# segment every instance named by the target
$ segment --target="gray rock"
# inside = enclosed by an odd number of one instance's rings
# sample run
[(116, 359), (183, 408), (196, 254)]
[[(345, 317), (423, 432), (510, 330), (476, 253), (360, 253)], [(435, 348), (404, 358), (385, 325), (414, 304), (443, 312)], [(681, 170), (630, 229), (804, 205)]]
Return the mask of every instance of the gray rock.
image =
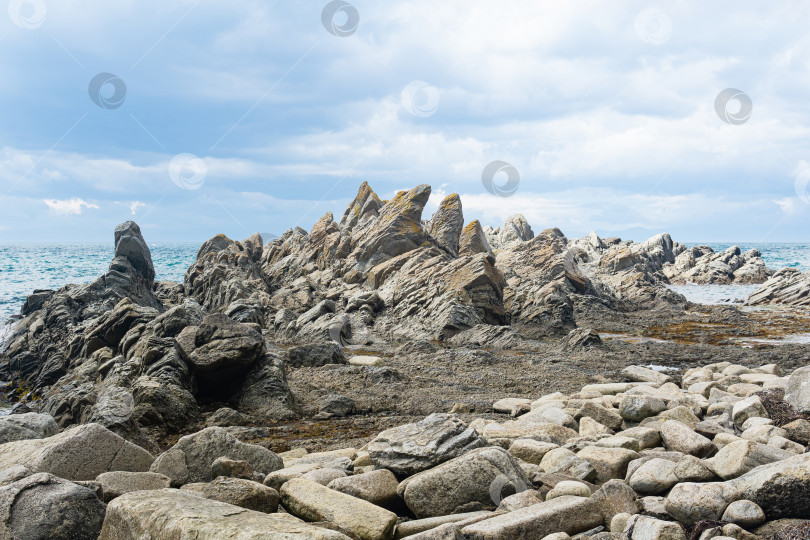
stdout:
[(596, 469), (598, 482), (605, 482), (612, 479), (623, 479), (626, 475), (628, 464), (632, 461), (640, 457), (638, 453), (632, 450), (621, 448), (606, 448), (594, 446), (588, 446), (577, 453), (577, 457), (586, 460)]
[(0, 486), (4, 486), (21, 479), (34, 474), (29, 468), (22, 465), (12, 465), (12, 466), (1, 471), (0, 472)]
[(154, 279), (155, 274), (150, 251), (141, 233), (139, 226), (130, 220), (117, 226), (114, 231), (115, 253), (115, 257), (126, 257), (132, 266), (142, 274), (144, 278), (150, 281)]
[(354, 400), (346, 396), (337, 394), (331, 394), (319, 400), (318, 404), (319, 410), (318, 417), (325, 418), (329, 418), (336, 417), (340, 418), (348, 416), (352, 414), (356, 411), (356, 406)]
[(747, 420), (753, 418), (768, 418), (768, 414), (758, 396), (754, 395), (734, 403), (732, 411), (732, 418), (736, 427), (741, 430), (743, 425)]
[(430, 517), (455, 513), (493, 508), (500, 504), (504, 497), (526, 490), (530, 484), (525, 474), (508, 452), (497, 446), (472, 450), (461, 456), (428, 470), (417, 474), (404, 481), (400, 487), (400, 491), (407, 506), (419, 518)]
[(236, 460), (225, 457), (218, 457), (213, 462), (211, 466), (211, 475), (213, 479), (221, 476), (225, 477), (246, 479), (251, 480), (255, 479), (257, 473), (263, 479), (265, 475), (256, 472), (248, 462), (243, 460)]
[(718, 476), (724, 479), (737, 477), (761, 465), (785, 459), (793, 455), (791, 452), (767, 445), (746, 440), (738, 440), (724, 446), (710, 462), (712, 468)]
[(629, 484), (636, 492), (646, 495), (655, 495), (663, 493), (679, 482), (679, 478), (675, 474), (676, 463), (668, 460), (658, 458), (654, 458), (640, 466), (632, 475), (629, 480)]
[(629, 540), (687, 540), (686, 532), (678, 523), (660, 520), (649, 516), (634, 515), (628, 520), (625, 531), (629, 531), (628, 536)]
[(717, 450), (716, 446), (708, 439), (700, 435), (683, 423), (675, 420), (667, 420), (661, 426), (661, 435), (664, 443), (667, 449), (681, 452), (685, 454), (690, 454), (700, 458), (708, 457), (714, 454)]
[(279, 502), (279, 494), (276, 490), (254, 481), (236, 478), (220, 477), (206, 483), (193, 483), (182, 486), (181, 490), (191, 491), (200, 495), (205, 498), (231, 504), (238, 507), (265, 513), (273, 513), (277, 511)]
[(149, 470), (163, 474), (171, 478), (173, 487), (193, 482), (207, 482), (212, 480), (211, 468), (216, 458), (225, 457), (248, 462), (255, 471), (264, 475), (268, 474), (283, 467), (282, 459), (266, 448), (241, 442), (223, 428), (211, 427), (196, 433), (182, 437), (176, 444), (157, 458)]
[(610, 480), (602, 485), (591, 497), (596, 504), (599, 512), (603, 515), (603, 521), (606, 526), (610, 526), (611, 522), (616, 515), (621, 513), (634, 514), (638, 513), (640, 508), (635, 491), (624, 481), (618, 480)]
[(448, 250), (448, 252), (454, 255), (458, 254), (460, 236), (464, 225), (464, 221), (460, 197), (455, 193), (445, 197), (440, 204), (439, 207), (430, 220), (429, 234), (436, 240), (438, 244)]
[(609, 409), (590, 401), (586, 401), (577, 413), (576, 418), (589, 417), (615, 431), (621, 429), (623, 423), (623, 419), (619, 412), (614, 409)]
[(307, 521), (323, 521), (331, 523), (349, 532), (362, 540), (378, 540), (392, 537), (397, 520), (396, 514), (365, 501), (328, 488), (317, 483), (301, 478), (288, 480), (281, 488), (281, 495), (284, 508), (292, 514)]
[(639, 422), (650, 416), (655, 416), (667, 409), (666, 403), (659, 398), (648, 396), (628, 395), (621, 400), (619, 407), (619, 411), (623, 419), (633, 422)]
[(133, 491), (162, 489), (170, 487), (170, 479), (164, 475), (150, 472), (133, 472), (115, 471), (100, 474), (95, 481), (100, 484), (103, 502), (108, 502), (117, 497)]
[(192, 493), (173, 489), (165, 489), (157, 491), (142, 491), (129, 493), (115, 499), (108, 506), (99, 540), (140, 540), (148, 538), (159, 538), (169, 540), (215, 538), (249, 538), (259, 540), (286, 539), (293, 540), (350, 540), (346, 535), (278, 515), (271, 515), (237, 507), (230, 504), (204, 498)]
[(368, 451), (371, 459), (375, 466), (390, 470), (399, 476), (409, 476), (430, 468), (461, 455), (470, 450), (486, 446), (486, 442), (474, 429), (470, 428), (459, 419), (452, 415), (435, 413), (413, 424), (408, 424), (383, 431), (368, 444)]
[(72, 427), (63, 432), (48, 438), (10, 442), (0, 446), (0, 470), (19, 464), (27, 467), (34, 472), (47, 472), (69, 480), (93, 480), (101, 473), (113, 471), (124, 471), (139, 472), (147, 470), (155, 459), (149, 452), (127, 441), (98, 424), (85, 424)]
[(59, 429), (53, 417), (47, 414), (41, 414), (30, 412), (29, 413), (9, 415), (9, 416), (0, 417), (0, 444), (18, 440), (33, 439), (38, 439), (52, 436), (58, 433)]
[(106, 508), (93, 491), (87, 488), (46, 473), (38, 473), (0, 488), (0, 538), (4, 540), (50, 539), (95, 540), (101, 530)]
[(766, 516), (763, 510), (755, 502), (744, 500), (738, 500), (730, 504), (723, 513), (722, 520), (736, 524), (747, 529), (760, 525), (766, 521)]
[(397, 493), (398, 481), (391, 471), (380, 469), (371, 472), (334, 479), (328, 484), (329, 488), (367, 501), (371, 503), (395, 512), (401, 511), (403, 504)]
[(469, 256), (481, 253), (492, 253), (491, 249), (486, 236), (478, 220), (474, 220), (463, 228), (459, 243), (459, 254), (462, 256)]
[(632, 381), (653, 383), (658, 385), (662, 385), (672, 381), (671, 377), (661, 372), (645, 367), (633, 365), (627, 367), (622, 370), (621, 374)]
[(786, 402), (799, 412), (810, 412), (810, 366), (806, 366), (796, 370), (789, 376), (784, 398)]
[(461, 531), (465, 538), (473, 538), (483, 540), (541, 539), (550, 534), (560, 532), (573, 534), (589, 530), (602, 524), (603, 518), (593, 500), (588, 498), (564, 496), (542, 503), (523, 508), (464, 527)]

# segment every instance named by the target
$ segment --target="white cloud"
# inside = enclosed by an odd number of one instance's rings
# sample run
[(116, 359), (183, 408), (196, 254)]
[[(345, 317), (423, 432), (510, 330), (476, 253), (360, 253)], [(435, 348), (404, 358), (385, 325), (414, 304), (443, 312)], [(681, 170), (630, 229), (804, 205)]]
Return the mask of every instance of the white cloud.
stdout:
[(45, 199), (41, 200), (58, 215), (81, 215), (84, 209), (99, 209), (98, 205), (84, 201), (83, 199), (77, 198), (73, 198), (65, 200)]

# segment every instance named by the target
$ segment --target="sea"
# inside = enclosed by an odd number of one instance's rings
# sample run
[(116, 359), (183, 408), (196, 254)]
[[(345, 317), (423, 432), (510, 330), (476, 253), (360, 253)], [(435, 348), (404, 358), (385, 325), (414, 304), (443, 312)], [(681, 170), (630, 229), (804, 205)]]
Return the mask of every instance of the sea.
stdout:
[[(42, 244), (34, 243), (9, 243), (0, 245), (0, 329), (9, 318), (19, 313), (27, 295), (36, 289), (56, 289), (70, 283), (89, 283), (107, 270), (114, 252), (113, 243)], [(774, 269), (792, 267), (804, 271), (810, 271), (810, 244), (793, 243), (706, 243), (694, 242), (686, 245), (708, 245), (716, 251), (722, 251), (735, 244), (745, 251), (754, 248), (760, 251), (768, 267)], [(154, 243), (150, 246), (157, 280), (181, 281), (187, 268), (194, 262), (200, 243)], [(684, 285), (670, 287), (694, 302), (711, 304), (743, 302), (757, 287), (748, 285)]]

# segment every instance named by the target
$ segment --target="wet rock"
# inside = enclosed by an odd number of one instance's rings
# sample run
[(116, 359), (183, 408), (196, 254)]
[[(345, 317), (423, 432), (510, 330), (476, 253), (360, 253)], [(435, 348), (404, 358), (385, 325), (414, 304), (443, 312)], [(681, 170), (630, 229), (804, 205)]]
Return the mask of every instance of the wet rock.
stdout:
[(0, 488), (0, 538), (12, 540), (21, 539), (50, 539), (67, 538), (78, 540), (96, 540), (101, 530), (106, 508), (93, 491), (87, 488), (46, 473), (38, 473)]
[(368, 452), (375, 466), (387, 469), (401, 476), (409, 476), (454, 458), (470, 450), (481, 447), (487, 444), (477, 432), (452, 415), (435, 413), (413, 424), (408, 424), (383, 431), (368, 444)]

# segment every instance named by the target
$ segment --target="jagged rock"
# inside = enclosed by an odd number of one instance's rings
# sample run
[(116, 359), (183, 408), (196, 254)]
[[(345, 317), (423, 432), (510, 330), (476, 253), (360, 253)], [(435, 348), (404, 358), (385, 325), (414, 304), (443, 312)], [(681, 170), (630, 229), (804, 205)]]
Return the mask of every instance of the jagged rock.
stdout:
[(131, 220), (117, 226), (114, 231), (115, 253), (115, 257), (126, 257), (135, 269), (140, 272), (147, 281), (151, 282), (154, 280), (155, 274), (150, 251), (146, 243), (141, 234), (139, 226)]
[(460, 197), (456, 194), (451, 194), (444, 198), (440, 204), (438, 209), (431, 218), (428, 232), (437, 242), (441, 246), (448, 250), (451, 255), (458, 255), (459, 247), (459, 242), (464, 222)]
[(125, 471), (138, 472), (147, 470), (155, 458), (145, 450), (127, 441), (98, 424), (86, 424), (72, 427), (63, 432), (48, 438), (16, 441), (0, 445), (0, 470), (19, 464), (27, 467), (34, 472), (47, 472), (69, 480), (94, 480), (100, 473), (112, 471)]
[(276, 514), (272, 515), (236, 507), (230, 504), (203, 498), (198, 495), (174, 489), (164, 489), (156, 491), (141, 491), (129, 493), (115, 499), (108, 506), (99, 540), (139, 540), (145, 538), (253, 538), (261, 539), (282, 538), (293, 540), (349, 540), (346, 535)]
[(810, 274), (804, 274), (793, 268), (785, 268), (775, 273), (756, 291), (749, 296), (746, 305), (766, 305), (771, 304), (801, 306), (810, 305)]
[(408, 424), (383, 431), (368, 444), (369, 455), (374, 464), (378, 467), (390, 470), (399, 476), (409, 476), (430, 468), (487, 444), (477, 432), (452, 415), (435, 413), (413, 424)]
[(288, 352), (289, 356), (288, 364), (293, 367), (318, 367), (329, 364), (346, 364), (347, 360), (346, 356), (341, 347), (335, 343), (321, 343), (317, 344), (309, 344), (291, 348)]
[(589, 328), (579, 328), (571, 331), (561, 341), (562, 346), (570, 350), (578, 350), (591, 348), (602, 344), (601, 338), (597, 332)]
[(38, 473), (0, 488), (0, 538), (11, 540), (21, 539), (49, 539), (68, 538), (78, 540), (96, 540), (101, 530), (106, 508), (93, 491), (87, 488), (46, 473)]
[(463, 228), (459, 243), (459, 256), (469, 256), (481, 253), (491, 254), (492, 252), (486, 236), (478, 220), (474, 220)]
[(490, 447), (475, 449), (431, 469), (422, 472), (408, 478), (400, 485), (399, 491), (409, 509), (419, 518), (437, 516), (496, 507), (504, 497), (526, 490), (530, 485), (529, 481), (514, 459), (503, 448)]
[(150, 468), (151, 471), (163, 474), (170, 478), (173, 486), (180, 486), (189, 483), (211, 481), (211, 465), (217, 458), (222, 457), (247, 461), (256, 471), (265, 475), (283, 467), (282, 459), (268, 449), (255, 445), (243, 443), (227, 432), (224, 428), (211, 427), (193, 434), (181, 437), (177, 443), (157, 458)]
[(288, 385), (284, 367), (284, 359), (278, 352), (268, 350), (256, 363), (252, 369), (246, 376), (242, 385), (239, 398), (239, 408), (247, 413), (269, 420), (283, 420), (295, 417), (295, 399)]

